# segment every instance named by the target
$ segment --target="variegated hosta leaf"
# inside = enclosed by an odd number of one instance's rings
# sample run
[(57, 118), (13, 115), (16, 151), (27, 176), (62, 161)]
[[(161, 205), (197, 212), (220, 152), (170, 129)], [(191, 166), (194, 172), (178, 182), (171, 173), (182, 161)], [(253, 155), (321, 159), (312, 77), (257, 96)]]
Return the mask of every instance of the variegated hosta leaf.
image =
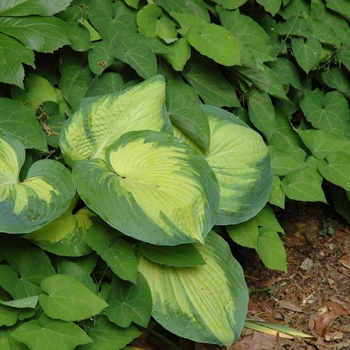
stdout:
[(267, 201), (273, 184), (273, 173), (267, 148), (260, 135), (235, 116), (225, 110), (212, 106), (204, 105), (203, 109), (208, 117), (211, 134), (209, 151), (206, 155), (207, 162), (214, 171), (218, 180), (220, 188), (220, 204), (219, 215), (216, 224), (221, 225), (236, 224), (247, 220), (254, 216), (263, 208)]
[(205, 245), (197, 244), (195, 245), (207, 264), (194, 267), (174, 267), (153, 263), (141, 256), (138, 267), (139, 271), (146, 279), (151, 289), (153, 304), (152, 316), (165, 328), (171, 332), (194, 341), (215, 344), (222, 344), (229, 346), (237, 340), (243, 328), (246, 316), (248, 299), (248, 292), (241, 267), (231, 254), (228, 244), (212, 230), (206, 238)]
[(72, 202), (68, 209), (59, 217), (40, 229), (24, 235), (24, 237), (31, 240), (41, 248), (60, 256), (83, 256), (89, 254), (92, 250), (85, 242), (85, 237), (89, 230), (94, 224), (90, 218), (98, 216), (85, 206), (73, 214), (73, 211), (77, 202), (77, 197), (72, 200)]
[(8, 233), (24, 233), (31, 232), (47, 224), (61, 215), (68, 207), (72, 199), (76, 192), (74, 183), (70, 172), (59, 162), (52, 160), (40, 160), (34, 163), (29, 170), (26, 179), (21, 183), (19, 179), (20, 170), (24, 162), (25, 156), (24, 146), (15, 138), (0, 131), (0, 231)]
[(112, 226), (127, 235), (146, 242), (159, 245), (174, 245), (199, 241), (203, 242), (205, 237), (216, 221), (219, 199), (219, 188), (214, 174), (203, 156), (180, 140), (166, 133), (147, 130), (126, 133), (106, 150), (106, 161), (99, 159), (94, 159), (77, 162), (73, 170), (73, 174), (79, 194), (86, 204)]
[(166, 111), (164, 103), (165, 99), (165, 84), (164, 79), (160, 74), (154, 77), (128, 89), (115, 93), (84, 99), (79, 108), (65, 123), (62, 129), (60, 137), (60, 146), (67, 164), (71, 166), (78, 160), (85, 160), (99, 157), (103, 159), (106, 148), (114, 142), (122, 135), (126, 132), (140, 130), (171, 131), (171, 126), (170, 121)]

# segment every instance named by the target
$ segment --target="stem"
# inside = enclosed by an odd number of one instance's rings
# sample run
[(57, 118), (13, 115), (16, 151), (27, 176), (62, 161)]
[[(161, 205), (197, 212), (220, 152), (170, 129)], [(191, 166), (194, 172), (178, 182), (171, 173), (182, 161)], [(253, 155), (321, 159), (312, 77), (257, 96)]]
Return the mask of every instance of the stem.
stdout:
[(171, 347), (175, 350), (183, 350), (180, 348), (171, 341), (156, 331), (149, 327), (147, 330), (148, 331), (153, 335), (155, 336)]

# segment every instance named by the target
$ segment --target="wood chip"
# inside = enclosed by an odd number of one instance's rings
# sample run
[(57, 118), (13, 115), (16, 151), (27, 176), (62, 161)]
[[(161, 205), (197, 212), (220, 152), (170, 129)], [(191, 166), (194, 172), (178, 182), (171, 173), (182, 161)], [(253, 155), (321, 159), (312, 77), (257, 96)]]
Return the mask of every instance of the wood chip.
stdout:
[(350, 262), (346, 260), (342, 259), (337, 260), (345, 267), (349, 269), (350, 269)]

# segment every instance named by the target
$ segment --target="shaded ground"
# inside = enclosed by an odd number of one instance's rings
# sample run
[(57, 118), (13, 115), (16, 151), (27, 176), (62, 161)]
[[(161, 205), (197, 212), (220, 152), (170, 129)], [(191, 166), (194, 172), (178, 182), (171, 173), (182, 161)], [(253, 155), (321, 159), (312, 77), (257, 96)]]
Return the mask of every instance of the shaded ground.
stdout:
[(229, 350), (254, 349), (298, 349), (302, 350), (321, 349), (350, 349), (350, 227), (330, 209), (328, 205), (293, 202), (291, 207), (276, 214), (286, 234), (282, 239), (287, 252), (288, 273), (277, 272), (265, 268), (256, 255), (247, 251), (249, 258), (239, 258), (245, 272), (248, 287), (251, 291), (265, 289), (267, 291), (251, 293), (250, 298), (248, 317), (260, 319), (289, 326), (303, 332), (314, 336), (314, 338), (305, 340), (294, 340), (265, 336), (249, 330), (245, 330), (241, 339)]
[[(275, 212), (286, 234), (282, 239), (287, 252), (288, 273), (269, 270), (263, 265), (254, 251), (239, 247), (234, 254), (240, 262), (244, 270), (248, 286), (251, 291), (249, 306), (248, 317), (285, 325), (314, 336), (309, 339), (288, 339), (281, 336), (269, 336), (265, 334), (247, 329), (243, 331), (242, 337), (228, 350), (260, 350), (264, 349), (289, 350), (307, 350), (350, 349), (350, 226), (332, 211), (328, 205), (294, 202), (283, 211)], [(145, 350), (164, 350), (173, 349), (152, 335), (147, 332), (143, 338), (138, 340), (134, 345)], [(183, 350), (222, 350), (226, 347), (198, 344), (185, 340), (177, 338), (169, 334), (164, 334)], [(155, 325), (157, 331), (164, 332), (159, 326)]]

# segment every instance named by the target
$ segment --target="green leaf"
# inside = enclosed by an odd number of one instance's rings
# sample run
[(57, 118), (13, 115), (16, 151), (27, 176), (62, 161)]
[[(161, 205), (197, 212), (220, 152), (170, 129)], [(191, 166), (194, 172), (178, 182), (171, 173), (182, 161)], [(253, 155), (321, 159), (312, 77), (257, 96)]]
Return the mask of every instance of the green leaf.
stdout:
[(269, 227), (263, 227), (259, 229), (259, 235), (257, 252), (265, 266), (269, 268), (269, 269), (280, 270), (287, 272), (286, 259), (286, 253), (283, 245), (277, 232), (273, 228)]
[(153, 78), (142, 83), (125, 90), (115, 93), (93, 98), (84, 99), (80, 107), (76, 113), (70, 117), (64, 125), (60, 137), (60, 146), (67, 164), (73, 166), (75, 161), (97, 157), (104, 157), (106, 148), (128, 131), (145, 129), (158, 131), (170, 129), (170, 121), (166, 112), (164, 104), (165, 98), (165, 82), (162, 76), (158, 75)]
[(320, 58), (322, 51), (322, 46), (318, 40), (309, 37), (306, 41), (302, 38), (294, 38), (292, 41), (292, 50), (297, 62), (302, 69), (308, 74), (315, 66), (318, 62)]
[(152, 301), (151, 292), (145, 278), (139, 273), (137, 277), (137, 283), (135, 284), (121, 280), (118, 277), (114, 276), (112, 281), (111, 288), (107, 301), (109, 305), (105, 312), (110, 321), (121, 327), (126, 328), (130, 326), (132, 321), (142, 327), (147, 327), (151, 316), (152, 306)]
[(131, 7), (137, 9), (139, 8), (139, 1), (141, 0), (125, 0), (125, 3)]
[(234, 89), (232, 86), (222, 74), (215, 63), (205, 57), (193, 53), (190, 59), (186, 65), (182, 73), (188, 82), (196, 91), (199, 94), (206, 104), (213, 105), (219, 107), (237, 107), (241, 105), (238, 100)]
[(0, 32), (1, 32), (17, 39), (23, 43), (27, 47), (33, 50), (41, 52), (49, 52), (51, 53), (61, 47), (70, 44), (70, 42), (67, 37), (70, 28), (64, 22), (57, 18), (53, 17), (45, 17), (32, 16), (28, 17), (19, 18), (9, 17), (0, 17)]
[(260, 135), (235, 116), (225, 110), (210, 106), (204, 105), (203, 108), (208, 117), (211, 132), (209, 152), (206, 155), (206, 159), (211, 167), (214, 171), (219, 183), (220, 189), (220, 201), (219, 214), (216, 224), (220, 225), (235, 224), (245, 221), (256, 215), (267, 202), (273, 182), (273, 175), (267, 148)]
[[(33, 148), (42, 151), (47, 151), (47, 147), (44, 134), (35, 116), (30, 110), (20, 103), (14, 100), (6, 98), (0, 98), (0, 112), (1, 116), (0, 125), (0, 129), (4, 130), (22, 142), (25, 148)], [(19, 114), (22, 118), (18, 119)]]
[(301, 149), (299, 149), (295, 152), (304, 152), (304, 158), (300, 158), (297, 153), (296, 155), (291, 152), (291, 148), (296, 148), (295, 146), (291, 146), (283, 148), (278, 147), (274, 146), (270, 146), (268, 147), (271, 159), (271, 163), (273, 170), (275, 174), (281, 176), (285, 175), (291, 171), (304, 167), (305, 152)]
[(274, 107), (270, 98), (267, 93), (254, 88), (249, 93), (248, 109), (250, 118), (255, 127), (261, 131), (265, 136), (269, 140), (273, 133), (273, 126), (275, 122), (275, 112)]
[(93, 280), (91, 276), (96, 265), (97, 261), (97, 257), (94, 253), (89, 255), (85, 256), (78, 259), (74, 258), (65, 258), (57, 261), (57, 272), (62, 275), (69, 275), (75, 278), (75, 279), (83, 284), (93, 292), (96, 293), (98, 292), (98, 286)]
[(42, 103), (46, 101), (52, 101), (57, 103), (57, 96), (54, 88), (48, 80), (36, 74), (31, 73), (27, 75), (24, 81), (25, 89), (24, 91), (16, 87), (12, 88), (11, 94), (12, 98), (24, 104), (29, 104), (36, 108)]
[(335, 133), (345, 137), (350, 137), (349, 112), (348, 102), (345, 97), (336, 91), (331, 91), (325, 95), (317, 89), (313, 91), (306, 91), (300, 103), (300, 106), (308, 121), (311, 122), (314, 128), (321, 129)]
[(2, 332), (0, 332), (0, 345), (1, 347), (4, 342), (6, 344), (4, 348), (2, 346), (1, 348), (5, 350), (28, 350), (29, 348), (24, 344), (14, 339), (14, 337), (12, 337), (12, 330), (8, 329), (6, 330), (2, 330)]
[(220, 5), (226, 9), (228, 9), (233, 10), (238, 8), (242, 5), (248, 1), (246, 0), (214, 0), (214, 2)]
[(335, 32), (332, 28), (332, 27), (323, 22), (316, 19), (311, 16), (308, 20), (308, 23), (311, 28), (312, 36), (316, 39), (318, 39), (321, 43), (331, 45), (337, 48), (341, 48), (341, 44)]
[(80, 327), (69, 321), (69, 323), (57, 320), (50, 320), (44, 315), (37, 320), (34, 320), (24, 323), (14, 330), (11, 334), (15, 339), (27, 345), (31, 349), (37, 350), (42, 349), (49, 348), (53, 350), (74, 350), (78, 345), (90, 343), (92, 341)]
[(22, 63), (35, 67), (34, 62), (34, 53), (28, 48), (19, 42), (15, 39), (4, 34), (0, 33), (0, 65), (2, 68), (0, 71), (0, 81), (5, 83), (12, 84), (16, 85), (23, 89), (24, 87), (23, 81), (24, 75), (24, 69)]
[(94, 249), (108, 265), (114, 273), (122, 279), (136, 283), (137, 273), (137, 260), (134, 252), (129, 243), (127, 243), (124, 239), (115, 237), (109, 232), (99, 227), (93, 227), (86, 238), (86, 241), (92, 249)]
[(231, 239), (238, 244), (242, 246), (254, 249), (258, 249), (259, 228), (254, 218), (250, 219), (250, 220), (234, 225), (227, 226), (227, 231)]
[(350, 4), (345, 0), (328, 0), (326, 4), (327, 7), (334, 11), (339, 13), (340, 15), (345, 17), (349, 22), (350, 20)]
[(276, 231), (285, 234), (284, 230), (279, 223), (272, 208), (268, 205), (266, 205), (254, 218), (259, 227), (270, 227), (274, 229)]
[(176, 39), (177, 35), (177, 31), (174, 22), (162, 10), (157, 4), (153, 3), (149, 3), (140, 10), (137, 15), (137, 21), (139, 33), (147, 35), (151, 37), (159, 37), (164, 40), (171, 39)]
[(266, 12), (272, 13), (270, 14), (273, 16), (277, 15), (276, 14), (280, 9), (282, 4), (282, 0), (257, 0), (257, 3), (263, 6)]
[(299, 136), (296, 130), (291, 123), (287, 115), (280, 109), (276, 107), (275, 116), (275, 121), (272, 135), (269, 139), (268, 144), (270, 146), (275, 146), (283, 149), (287, 149), (291, 146), (295, 146), (299, 148), (304, 148), (304, 145)]
[(270, 203), (279, 207), (283, 209), (285, 208), (285, 194), (281, 187), (281, 182), (280, 178), (276, 175), (274, 177), (274, 181), (272, 189), (270, 195), (269, 199), (269, 203)]
[[(285, 92), (283, 85), (277, 76), (275, 72), (265, 65), (261, 64), (261, 69), (258, 69), (256, 66), (246, 62), (244, 66), (239, 67), (235, 67), (235, 71), (236, 70), (254, 84), (249, 93), (249, 95), (256, 93), (257, 88), (261, 93), (267, 93), (278, 98), (283, 100), (288, 101)], [(249, 87), (252, 85), (248, 83)]]
[(126, 133), (107, 149), (106, 156), (106, 162), (100, 159), (94, 159), (87, 161), (77, 162), (73, 170), (79, 193), (83, 200), (108, 223), (113, 227), (127, 235), (152, 244), (173, 245), (198, 241), (202, 242), (216, 220), (219, 198), (219, 189), (214, 174), (203, 156), (180, 140), (167, 133), (146, 130)]
[(0, 133), (0, 160), (2, 164), (2, 173), (0, 177), (0, 231), (10, 233), (25, 233), (33, 231), (47, 224), (62, 214), (68, 207), (75, 193), (75, 187), (70, 173), (64, 165), (57, 161), (46, 159), (35, 162), (30, 168), (24, 181), (20, 183), (19, 178), (20, 170), (24, 162), (24, 147), (18, 140), (7, 134)]
[(286, 194), (288, 198), (295, 200), (304, 201), (320, 202), (327, 203), (322, 187), (322, 183), (323, 179), (319, 173), (317, 169), (318, 162), (314, 157), (310, 157), (305, 164), (306, 166), (302, 168), (289, 172), (286, 176), (282, 181), (281, 185), (283, 190)]
[(42, 249), (60, 256), (82, 256), (90, 253), (92, 251), (85, 242), (85, 238), (93, 224), (91, 218), (97, 215), (84, 206), (73, 214), (77, 199), (74, 198), (69, 207), (63, 214), (43, 227), (24, 236)]
[(119, 60), (115, 57), (113, 53), (114, 47), (110, 42), (106, 40), (102, 40), (94, 43), (92, 48), (89, 52), (88, 55), (89, 67), (94, 74), (101, 75), (108, 67), (118, 65), (119, 68), (125, 64)]
[(136, 19), (137, 11), (128, 6), (124, 1), (118, 1), (114, 3), (107, 0), (93, 0), (89, 2), (88, 11), (89, 20), (101, 35), (103, 40), (105, 40), (114, 45), (118, 36), (127, 32), (133, 33), (137, 33), (137, 26)]
[(0, 8), (1, 16), (25, 16), (32, 15), (47, 16), (51, 16), (63, 10), (73, 1), (71, 0), (26, 0), (24, 1), (17, 1), (7, 9), (7, 11), (2, 12), (1, 10), (5, 10)]
[(9, 301), (3, 302), (1, 302), (1, 304), (7, 306), (15, 308), (20, 308), (18, 309), (25, 308), (36, 308), (38, 301), (39, 296), (32, 296), (24, 298)]
[(45, 102), (38, 108), (37, 113), (38, 114), (37, 118), (41, 126), (45, 133), (46, 141), (48, 145), (54, 148), (59, 148), (59, 137), (61, 129), (63, 124), (67, 118), (66, 112), (60, 112), (60, 105), (54, 102), (48, 101)]
[(334, 152), (342, 152), (350, 154), (350, 140), (335, 133), (323, 130), (308, 130), (299, 132), (301, 138), (307, 147), (312, 153), (316, 157), (319, 159), (324, 159), (328, 155)]
[(274, 71), (281, 83), (285, 85), (291, 85), (296, 88), (301, 90), (302, 88), (300, 81), (299, 72), (295, 66), (290, 60), (280, 57), (278, 59), (272, 62), (268, 63), (268, 66)]
[(231, 254), (229, 246), (222, 238), (212, 231), (207, 237), (205, 245), (197, 244), (195, 246), (206, 261), (205, 265), (186, 268), (179, 268), (155, 264), (143, 257), (140, 258), (139, 270), (148, 282), (152, 293), (153, 305), (152, 316), (165, 328), (177, 335), (188, 338), (194, 341), (229, 346), (239, 337), (243, 327), (247, 308), (248, 296), (247, 289), (241, 267)]
[(350, 167), (350, 154), (342, 152), (333, 152), (326, 156), (325, 160), (320, 161), (318, 165), (318, 169), (322, 176), (326, 179), (334, 184), (343, 188), (347, 191), (350, 191), (350, 181), (349, 177)]
[[(308, 24), (310, 23), (305, 17), (299, 15), (300, 13), (299, 11), (299, 14), (295, 16), (295, 15), (290, 16), (287, 21), (284, 22), (280, 27), (279, 34), (282, 35), (286, 35), (287, 37), (292, 36), (307, 38), (308, 38), (312, 37), (312, 33), (311, 26)], [(296, 3), (296, 1), (293, 2)]]
[(61, 77), (59, 83), (59, 87), (65, 99), (69, 104), (73, 112), (77, 109), (85, 94), (92, 82), (94, 77), (91, 70), (81, 62), (80, 58), (73, 53), (66, 51), (62, 51), (62, 57), (59, 68), (60, 68)]
[(191, 56), (191, 47), (186, 38), (181, 38), (167, 46), (171, 53), (162, 55), (171, 65), (175, 71), (181, 71), (183, 70), (186, 63)]
[(9, 2), (8, 1), (0, 4), (0, 13), (7, 10), (12, 8), (24, 2), (26, 2), (26, 0), (13, 0)]
[(157, 74), (157, 70), (156, 59), (154, 54), (152, 50), (147, 45), (141, 44), (132, 44), (127, 46), (121, 47), (119, 46), (112, 51), (115, 57), (128, 64), (134, 69), (135, 69), (138, 74), (145, 79), (149, 79)]
[(276, 59), (275, 55), (267, 34), (259, 24), (251, 18), (241, 14), (239, 10), (235, 11), (228, 11), (218, 8), (218, 11), (222, 25), (231, 32), (237, 42), (241, 56), (241, 61), (243, 62), (247, 61), (260, 68), (262, 63)]
[(0, 273), (1, 287), (9, 293), (15, 299), (20, 299), (32, 296), (36, 296), (41, 293), (40, 284), (43, 279), (52, 275), (55, 273), (49, 259), (45, 253), (39, 249), (32, 247), (8, 248), (5, 253), (7, 261), (12, 266), (5, 265), (1, 265)]
[(262, 227), (268, 227), (274, 230), (274, 231), (284, 233), (283, 229), (278, 222), (273, 211), (270, 206), (266, 205), (256, 216), (243, 223), (231, 226), (227, 226), (227, 230), (232, 240), (241, 245), (247, 247), (255, 249), (259, 249), (258, 244), (260, 233), (259, 229)]
[(332, 184), (331, 188), (333, 203), (336, 210), (349, 224), (350, 222), (350, 213), (348, 209), (349, 208), (350, 196), (350, 192), (343, 189), (343, 188), (333, 185)]
[(200, 105), (200, 101), (195, 91), (189, 86), (181, 81), (170, 80), (167, 85), (167, 108), (172, 124), (178, 128), (186, 135), (204, 149), (208, 151), (210, 133), (208, 120)]
[(63, 275), (57, 274), (44, 279), (41, 284), (41, 288), (45, 294), (40, 294), (39, 298), (39, 302), (46, 315), (54, 319), (59, 319), (65, 321), (79, 321), (93, 316), (99, 313), (109, 305), (106, 302), (82, 284), (72, 277), (68, 275)]
[(117, 73), (113, 72), (106, 72), (100, 76), (96, 76), (93, 80), (91, 84), (86, 92), (84, 97), (91, 97), (115, 93), (123, 89), (123, 80), (121, 75)]
[[(6, 306), (0, 305), (0, 327), (4, 326), (8, 327), (12, 326), (17, 322), (18, 318), (19, 311), (15, 309), (8, 306)], [(0, 333), (0, 347), (2, 344), (3, 339), (1, 339), (1, 335), (4, 333), (3, 329)], [(9, 346), (8, 349), (10, 350)]]
[(106, 316), (102, 315), (97, 317), (89, 325), (88, 323), (87, 332), (88, 335), (94, 342), (81, 346), (80, 349), (85, 350), (111, 350), (122, 349), (134, 339), (143, 334), (133, 325), (127, 328), (121, 328), (117, 326), (113, 323), (108, 320)]
[(325, 3), (317, 2), (319, 3), (313, 3), (311, 9), (311, 13), (312, 17), (318, 19), (322, 23), (327, 25), (333, 29), (336, 33), (337, 38), (339, 38), (341, 42), (346, 42), (348, 36), (347, 33), (349, 26), (345, 18), (335, 12), (331, 11), (326, 7), (329, 2)]
[(240, 55), (240, 51), (234, 36), (224, 27), (211, 23), (210, 24), (203, 21), (198, 21), (193, 25), (188, 33), (187, 39), (192, 46), (203, 55), (212, 59), (216, 62), (225, 66), (241, 65)]
[(138, 44), (139, 45), (145, 45), (149, 47), (155, 54), (170, 54), (168, 47), (163, 44), (157, 39), (147, 36), (148, 35), (130, 33), (126, 33), (122, 35), (119, 35), (116, 39), (117, 46), (122, 46), (126, 48), (130, 45)]
[[(100, 35), (90, 23), (90, 22), (83, 18), (82, 18), (77, 21), (89, 30), (90, 35), (90, 41), (92, 42), (97, 41), (102, 39), (101, 35)], [(81, 9), (83, 13), (83, 9)]]
[(98, 34), (89, 23), (88, 21), (84, 20), (84, 9), (80, 6), (74, 5), (69, 7), (64, 11), (55, 16), (62, 20), (68, 25), (70, 29), (70, 33), (68, 35), (68, 39), (71, 43), (71, 47), (76, 51), (82, 52), (91, 49), (92, 45), (93, 36)]
[(140, 249), (141, 254), (149, 260), (155, 263), (162, 264), (169, 266), (180, 267), (191, 267), (199, 265), (204, 265), (205, 262), (200, 254), (196, 248), (191, 244), (172, 246), (158, 246), (142, 243)]
[(208, 22), (210, 21), (210, 17), (207, 9), (205, 5), (202, 0), (190, 0), (192, 1), (184, 0), (156, 0), (155, 2), (160, 6), (166, 10), (166, 12), (171, 14), (176, 13), (184, 13), (191, 16), (198, 16), (204, 19)]
[(344, 70), (339, 67), (335, 67), (331, 69), (322, 73), (322, 78), (327, 85), (332, 88), (337, 90), (346, 97), (350, 99), (350, 81)]

